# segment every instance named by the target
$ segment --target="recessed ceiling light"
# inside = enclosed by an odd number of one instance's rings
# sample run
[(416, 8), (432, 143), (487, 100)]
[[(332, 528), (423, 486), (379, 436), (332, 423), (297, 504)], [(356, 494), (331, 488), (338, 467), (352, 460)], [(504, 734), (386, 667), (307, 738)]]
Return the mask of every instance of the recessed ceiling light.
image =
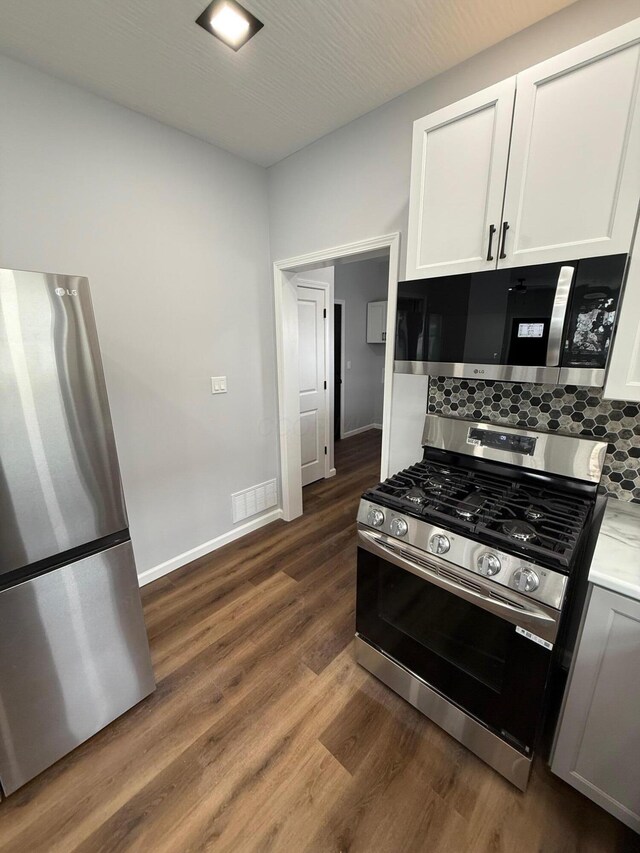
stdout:
[(195, 22), (236, 51), (241, 47), (263, 27), (263, 23), (234, 0), (213, 0)]

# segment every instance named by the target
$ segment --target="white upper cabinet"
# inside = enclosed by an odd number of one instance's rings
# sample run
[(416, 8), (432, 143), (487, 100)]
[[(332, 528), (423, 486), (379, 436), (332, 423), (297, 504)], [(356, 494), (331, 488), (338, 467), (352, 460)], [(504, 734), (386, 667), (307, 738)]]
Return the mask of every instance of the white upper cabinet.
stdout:
[(636, 236), (619, 314), (618, 326), (615, 335), (604, 390), (604, 398), (640, 402), (640, 230)]
[(629, 252), (640, 195), (640, 18), (415, 122), (414, 126), (406, 278), (412, 279)]
[(366, 339), (366, 343), (385, 343), (386, 339), (387, 313), (388, 301), (375, 301), (367, 303), (367, 316)]
[(414, 122), (406, 278), (411, 279), (468, 272), (495, 267), (498, 237), (503, 201), (516, 78), (511, 78)]
[(498, 266), (515, 266), (629, 252), (640, 193), (640, 108), (638, 96), (640, 81), (640, 20), (637, 20), (518, 74), (503, 222), (508, 224), (503, 254)]

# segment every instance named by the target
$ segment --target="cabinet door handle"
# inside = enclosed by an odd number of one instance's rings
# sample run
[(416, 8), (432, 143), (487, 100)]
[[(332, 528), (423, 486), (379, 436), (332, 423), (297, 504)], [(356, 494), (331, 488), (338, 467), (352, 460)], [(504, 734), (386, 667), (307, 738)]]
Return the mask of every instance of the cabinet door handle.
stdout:
[(493, 223), (489, 227), (489, 238), (487, 255), (486, 260), (491, 262), (494, 258), (492, 252), (492, 245), (493, 237), (496, 231), (496, 227)]
[(504, 221), (502, 225), (502, 233), (501, 246), (499, 256), (500, 259), (503, 259), (507, 257), (505, 252), (506, 234), (510, 227), (508, 222)]

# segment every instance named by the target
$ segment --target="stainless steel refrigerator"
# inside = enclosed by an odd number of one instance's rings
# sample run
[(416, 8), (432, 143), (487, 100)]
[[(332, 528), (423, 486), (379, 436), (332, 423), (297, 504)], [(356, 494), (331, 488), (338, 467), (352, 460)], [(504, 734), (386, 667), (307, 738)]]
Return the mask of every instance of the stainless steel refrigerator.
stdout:
[(152, 692), (155, 687), (147, 639), (88, 282), (86, 278), (0, 269), (0, 783), (5, 795), (11, 793)]

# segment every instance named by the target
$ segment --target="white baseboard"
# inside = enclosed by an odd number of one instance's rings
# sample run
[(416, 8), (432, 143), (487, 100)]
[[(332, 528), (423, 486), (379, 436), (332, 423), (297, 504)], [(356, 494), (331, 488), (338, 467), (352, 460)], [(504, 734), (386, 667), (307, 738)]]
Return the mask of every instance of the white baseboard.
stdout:
[(355, 435), (368, 431), (372, 429), (382, 429), (382, 425), (373, 423), (368, 425), (367, 425), (350, 430), (346, 431), (342, 434), (342, 438), (348, 438)]
[(279, 508), (238, 526), (223, 534), (143, 572), (138, 576), (139, 586), (144, 586), (200, 557), (204, 556), (233, 541), (278, 519), (282, 518), (283, 510)]

